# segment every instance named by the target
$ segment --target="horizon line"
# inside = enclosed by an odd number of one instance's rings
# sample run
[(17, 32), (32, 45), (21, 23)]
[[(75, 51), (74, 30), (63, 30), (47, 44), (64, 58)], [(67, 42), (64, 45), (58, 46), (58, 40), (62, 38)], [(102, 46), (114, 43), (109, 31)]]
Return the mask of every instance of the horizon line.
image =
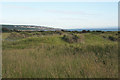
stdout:
[[(104, 27), (100, 28), (101, 27), (97, 28), (64, 28), (64, 29), (114, 29), (118, 29), (120, 27), (116, 26), (111, 26), (107, 27), (103, 28)], [(41, 25), (31, 24), (10, 24), (12, 23), (8, 24), (10, 23), (4, 24), (0, 23), (1, 27), (3, 25), (17, 25), (30, 26), (39, 26)], [(53, 28), (55, 27), (49, 26), (40, 26), (43, 27), (48, 27)], [(58, 29), (63, 29), (62, 27)]]

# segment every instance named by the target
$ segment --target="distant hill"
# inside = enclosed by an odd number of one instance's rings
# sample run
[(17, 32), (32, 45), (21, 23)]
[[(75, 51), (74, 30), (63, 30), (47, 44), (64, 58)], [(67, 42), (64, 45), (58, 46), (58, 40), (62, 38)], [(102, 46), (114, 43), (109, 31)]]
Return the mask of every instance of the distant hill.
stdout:
[(62, 30), (58, 28), (54, 28), (41, 26), (27, 25), (0, 25), (4, 28), (6, 28), (10, 30), (16, 29), (16, 30), (29, 31), (60, 31)]
[[(42, 26), (28, 25), (8, 25), (2, 24), (4, 25), (0, 25), (4, 28), (6, 28), (10, 30), (16, 29), (15, 30), (30, 31), (60, 31), (64, 29), (57, 28), (54, 28)], [(63, 30), (69, 31), (80, 31), (84, 30), (97, 31), (119, 31), (118, 28), (92, 28), (90, 29), (66, 29)]]

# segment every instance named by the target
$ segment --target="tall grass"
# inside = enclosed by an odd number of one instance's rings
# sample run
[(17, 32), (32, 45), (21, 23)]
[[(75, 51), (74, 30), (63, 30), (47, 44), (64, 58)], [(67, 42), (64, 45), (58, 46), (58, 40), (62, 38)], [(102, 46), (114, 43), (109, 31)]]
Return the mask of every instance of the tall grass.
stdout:
[[(108, 33), (98, 34), (88, 33), (80, 34), (82, 33), (74, 33), (85, 43), (78, 42), (74, 42), (70, 43), (66, 41), (63, 39), (64, 35), (64, 34), (71, 35), (71, 34), (63, 32), (63, 35), (59, 34), (52, 36), (54, 35), (47, 35), (37, 36), (37, 37), (32, 35), (28, 37), (22, 38), (15, 41), (9, 41), (7, 40), (3, 41), (3, 54), (2, 52), (3, 58), (3, 69), (2, 74), (3, 72), (3, 78), (117, 78), (118, 76), (118, 45), (117, 41), (112, 41), (108, 39), (104, 39), (101, 35), (107, 35)], [(11, 36), (11, 40), (12, 38), (11, 34), (8, 38)], [(109, 33), (109, 34), (113, 34), (111, 33)]]

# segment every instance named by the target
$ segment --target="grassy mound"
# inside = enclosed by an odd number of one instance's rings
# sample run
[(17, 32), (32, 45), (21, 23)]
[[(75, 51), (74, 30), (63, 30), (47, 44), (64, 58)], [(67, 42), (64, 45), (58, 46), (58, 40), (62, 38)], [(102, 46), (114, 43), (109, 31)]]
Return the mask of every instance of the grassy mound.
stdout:
[[(2, 47), (3, 51), (2, 56), (3, 54), (3, 68), (2, 70), (3, 78), (117, 78), (118, 76), (118, 42), (115, 40), (114, 42), (114, 38), (118, 39), (118, 37), (117, 32), (103, 32), (105, 33), (100, 32), (96, 32), (82, 33), (78, 32), (74, 33), (70, 32), (56, 32), (52, 31), (54, 32), (21, 32), (3, 33), (3, 42)], [(113, 37), (109, 39), (109, 36)]]

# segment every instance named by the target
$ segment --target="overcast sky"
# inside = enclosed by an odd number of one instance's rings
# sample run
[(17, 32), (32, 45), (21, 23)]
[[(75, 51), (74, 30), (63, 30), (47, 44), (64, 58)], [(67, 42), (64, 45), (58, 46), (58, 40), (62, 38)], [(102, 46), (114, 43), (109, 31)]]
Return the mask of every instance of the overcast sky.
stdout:
[(2, 11), (1, 9), (2, 22), (0, 23), (7, 24), (22, 24), (35, 25), (48, 26), (58, 28), (68, 29), (77, 28), (98, 28), (113, 27), (117, 27), (118, 21), (118, 3), (116, 2), (2, 2)]

